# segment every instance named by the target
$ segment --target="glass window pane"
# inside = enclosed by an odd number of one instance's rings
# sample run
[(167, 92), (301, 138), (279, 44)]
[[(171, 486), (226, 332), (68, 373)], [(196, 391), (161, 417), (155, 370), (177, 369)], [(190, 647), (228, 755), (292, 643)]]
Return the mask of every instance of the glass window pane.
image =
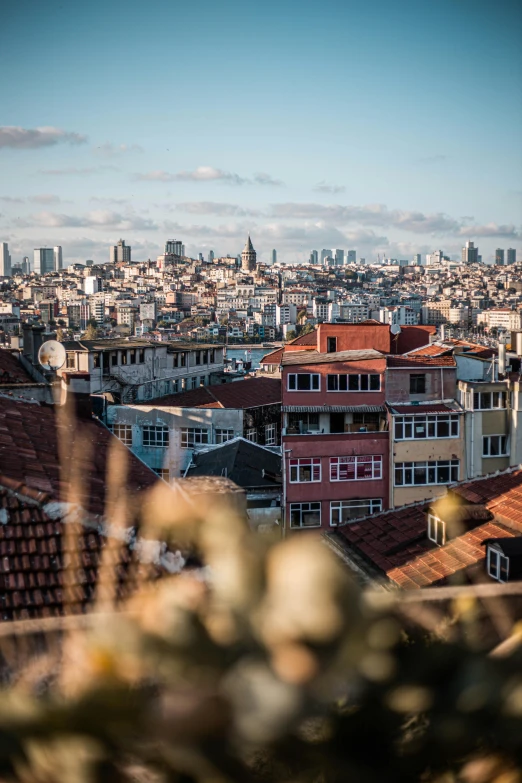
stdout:
[(350, 374), (348, 377), (348, 387), (349, 391), (358, 391), (359, 389), (359, 376), (354, 374)]

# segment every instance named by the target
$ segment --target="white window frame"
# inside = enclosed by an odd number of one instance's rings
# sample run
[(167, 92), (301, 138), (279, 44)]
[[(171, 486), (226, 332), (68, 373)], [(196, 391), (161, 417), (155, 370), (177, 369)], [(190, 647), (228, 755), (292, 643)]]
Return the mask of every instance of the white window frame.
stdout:
[[(327, 378), (327, 391), (330, 393), (355, 393), (359, 392), (372, 393), (376, 393), (381, 392), (382, 384), (381, 375), (378, 373), (328, 373)], [(377, 377), (379, 384), (379, 388), (371, 389), (371, 377)], [(349, 388), (350, 384), (355, 385), (353, 381), (349, 379), (357, 379), (357, 388)], [(336, 378), (335, 384), (332, 380), (332, 386), (336, 384), (337, 388), (330, 388), (330, 379)], [(365, 383), (360, 379), (366, 378)], [(344, 385), (346, 388), (339, 388)], [(368, 388), (363, 388), (365, 384)], [(343, 381), (340, 380), (342, 377)]]
[(444, 521), (432, 514), (428, 514), (428, 539), (430, 540), (439, 546), (444, 546), (446, 543), (446, 525)]
[(169, 429), (161, 425), (146, 425), (142, 427), (142, 445), (146, 448), (168, 448), (169, 444)]
[[(504, 583), (509, 581), (509, 558), (504, 555), (500, 551), (488, 546), (487, 563), (487, 568), (489, 576), (497, 581)], [(503, 561), (505, 562), (506, 579), (501, 578)], [(495, 563), (494, 567), (496, 572), (493, 574), (491, 568), (493, 559)]]
[(269, 446), (273, 446), (277, 445), (277, 425), (274, 423), (265, 425), (265, 445)]
[(160, 478), (168, 483), (170, 479), (170, 470), (167, 468), (157, 468), (153, 469), (155, 474)]
[[(330, 526), (334, 527), (343, 526), (349, 524), (355, 523), (362, 517), (380, 513), (382, 509), (383, 502), (381, 498), (370, 498), (366, 499), (355, 499), (335, 501), (330, 501)], [(355, 517), (344, 520), (342, 518), (342, 512), (347, 509), (355, 509), (358, 508), (367, 508), (368, 510)], [(335, 522), (333, 517), (338, 515), (339, 519)]]
[[(329, 462), (330, 468), (330, 482), (336, 482), (378, 480), (383, 478), (383, 471), (382, 469), (383, 459), (382, 455), (357, 455), (355, 456), (349, 456), (331, 457)], [(363, 471), (367, 468), (361, 467), (371, 465), (371, 475), (358, 475), (359, 470)], [(341, 478), (341, 475), (347, 475), (352, 473), (349, 466), (353, 466), (353, 476)]]
[(209, 441), (209, 432), (208, 428), (187, 427), (188, 428), (181, 428), (180, 433), (180, 440), (181, 448), (194, 448), (201, 445), (208, 445)]
[[(460, 474), (460, 462), (457, 458), (452, 460), (442, 460), (394, 463), (394, 487), (408, 487), (438, 485), (444, 485), (453, 483), (459, 480)], [(414, 482), (414, 470), (426, 470), (426, 481), (422, 482)], [(438, 471), (449, 467), (449, 477), (448, 481), (439, 481)], [(401, 483), (397, 483), (397, 472), (401, 470), (403, 479)], [(435, 481), (429, 481), (429, 472), (435, 470)]]
[(256, 443), (257, 443), (258, 437), (258, 433), (256, 428), (251, 428), (246, 430), (246, 439), (251, 442)]
[[(472, 400), (473, 404), (473, 410), (483, 410), (485, 411), (490, 410), (507, 409), (507, 392), (505, 391), (494, 392), (488, 391), (483, 392), (479, 391), (473, 391), (473, 396)], [(482, 407), (483, 398), (485, 395), (489, 395), (490, 405), (487, 407)], [(476, 396), (478, 397), (479, 407), (475, 407)]]
[[(289, 468), (288, 472), (289, 478), (289, 483), (295, 484), (300, 483), (320, 483), (322, 470), (321, 458), (298, 458), (298, 459), (289, 459)], [(301, 478), (301, 469), (310, 467), (310, 480), (304, 479)]]
[(128, 446), (132, 446), (133, 442), (132, 431), (132, 425), (128, 424), (120, 423), (113, 423), (112, 429), (113, 433), (124, 445)]
[[(509, 456), (508, 443), (508, 436), (505, 434), (494, 434), (492, 435), (487, 435), (483, 436), (483, 443), (482, 456), (485, 458), (493, 458)], [(491, 445), (492, 439), (498, 439), (498, 445), (499, 451), (496, 455), (491, 453)]]
[[(290, 503), (290, 527), (293, 529), (300, 529), (321, 528), (321, 501), (312, 501), (311, 502), (295, 503)], [(303, 524), (303, 514), (312, 512), (318, 512), (319, 518), (318, 524)], [(300, 514), (300, 524), (294, 524), (292, 521), (292, 512)]]
[(215, 433), (215, 444), (222, 444), (234, 439), (235, 433), (233, 429), (229, 428), (216, 428)]
[[(287, 377), (287, 392), (314, 393), (321, 391), (321, 377), (319, 373), (305, 372), (301, 372), (297, 373), (289, 373)], [(310, 389), (298, 389), (298, 376), (308, 376), (310, 379)], [(312, 388), (315, 384), (316, 388)]]
[[(451, 413), (445, 414), (439, 413), (437, 414), (412, 414), (398, 415), (394, 416), (394, 440), (398, 441), (409, 440), (447, 439), (454, 438), (458, 438), (460, 433), (460, 415)], [(448, 427), (449, 435), (443, 436), (439, 434), (439, 424), (448, 423)], [(421, 435), (419, 432), (419, 427), (424, 427), (425, 434)], [(431, 429), (434, 434), (429, 435)]]

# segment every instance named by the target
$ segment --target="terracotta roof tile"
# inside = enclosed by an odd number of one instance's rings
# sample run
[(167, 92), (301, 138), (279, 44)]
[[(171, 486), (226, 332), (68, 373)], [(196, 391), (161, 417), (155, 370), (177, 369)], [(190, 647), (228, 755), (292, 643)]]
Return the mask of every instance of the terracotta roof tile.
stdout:
[(0, 349), (0, 385), (14, 385), (34, 383), (34, 380), (24, 368), (16, 356), (8, 350), (4, 349)]
[(423, 367), (456, 366), (456, 359), (452, 356), (441, 356), (437, 357), (429, 356), (415, 356), (410, 354), (407, 356), (387, 356), (387, 364), (388, 368), (392, 368), (413, 367), (411, 368)]
[(256, 377), (234, 382), (204, 387), (139, 403), (134, 405), (170, 407), (207, 407), (236, 408), (243, 409), (281, 403), (282, 387), (280, 379)]

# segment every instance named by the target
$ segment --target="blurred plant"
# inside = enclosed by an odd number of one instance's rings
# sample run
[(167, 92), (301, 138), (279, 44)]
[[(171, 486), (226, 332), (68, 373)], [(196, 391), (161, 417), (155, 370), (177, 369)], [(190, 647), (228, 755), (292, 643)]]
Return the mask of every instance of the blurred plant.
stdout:
[[(111, 570), (124, 541), (120, 534), (108, 539), (99, 569), (98, 592), (90, 615), (39, 624), (12, 624), (19, 652), (24, 638), (47, 636), (46, 654), (30, 660), (5, 687), (0, 699), (0, 779), (35, 783), (101, 783), (105, 781), (196, 782), (373, 783), (415, 781), (479, 783), (516, 783), (521, 781), (522, 677), (518, 648), (507, 658), (487, 656), (468, 629), (474, 621), (474, 598), (454, 601), (450, 620), (420, 604), (414, 613), (397, 592), (358, 589), (339, 560), (319, 538), (306, 534), (272, 542), (250, 532), (234, 497), (216, 492), (194, 498), (185, 482), (156, 484), (140, 502), (125, 492), (126, 456), (118, 443), (109, 456), (107, 514), (115, 530), (124, 530), (130, 516), (138, 516), (141, 535), (196, 553), (205, 565), (151, 582), (143, 572), (132, 575), (140, 587), (124, 603), (118, 603), (116, 581)], [(66, 467), (70, 506), (77, 509), (82, 471), (75, 470), (72, 450)], [(78, 535), (78, 522), (69, 522), (67, 536)], [(87, 447), (80, 439), (75, 448), (83, 456)]]

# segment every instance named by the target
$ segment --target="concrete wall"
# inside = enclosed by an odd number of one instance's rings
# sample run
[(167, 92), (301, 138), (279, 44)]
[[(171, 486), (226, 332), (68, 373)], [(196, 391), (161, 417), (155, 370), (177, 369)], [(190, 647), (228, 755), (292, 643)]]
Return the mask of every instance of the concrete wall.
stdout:
[(441, 495), (445, 493), (446, 489), (445, 485), (431, 485), (400, 487), (395, 487), (394, 464), (408, 462), (417, 462), (458, 459), (460, 464), (459, 469), (459, 481), (467, 478), (465, 455), (465, 444), (464, 417), (461, 417), (459, 433), (459, 438), (424, 439), (420, 440), (392, 441), (392, 466), (390, 472), (390, 477), (393, 495), (393, 506), (398, 507), (406, 504)]
[[(171, 479), (179, 477), (189, 464), (194, 449), (181, 448), (181, 429), (189, 427), (209, 429), (209, 443), (204, 446), (216, 443), (215, 429), (234, 429), (234, 436), (243, 436), (243, 411), (235, 409), (216, 409), (182, 408), (150, 406), (114, 405), (107, 409), (107, 423), (110, 428), (116, 423), (131, 425), (133, 438), (132, 451), (152, 469), (169, 469)], [(169, 430), (169, 448), (143, 447), (142, 430), (144, 426), (166, 426)]]
[[(384, 358), (361, 361), (340, 362), (318, 365), (304, 365), (284, 367), (282, 375), (282, 387), (283, 401), (284, 405), (307, 406), (317, 406), (328, 405), (335, 406), (384, 405), (385, 397), (384, 385), (386, 361)], [(368, 373), (381, 375), (381, 391), (345, 392), (327, 392), (327, 374), (349, 374)], [(288, 391), (288, 375), (293, 373), (318, 373), (321, 377), (319, 392)]]
[[(386, 372), (386, 398), (389, 403), (400, 402), (426, 401), (455, 399), (457, 392), (455, 367), (435, 367), (433, 368), (420, 366), (417, 368), (413, 367), (401, 368), (388, 368)], [(422, 375), (426, 375), (426, 394), (410, 394), (410, 375)]]

